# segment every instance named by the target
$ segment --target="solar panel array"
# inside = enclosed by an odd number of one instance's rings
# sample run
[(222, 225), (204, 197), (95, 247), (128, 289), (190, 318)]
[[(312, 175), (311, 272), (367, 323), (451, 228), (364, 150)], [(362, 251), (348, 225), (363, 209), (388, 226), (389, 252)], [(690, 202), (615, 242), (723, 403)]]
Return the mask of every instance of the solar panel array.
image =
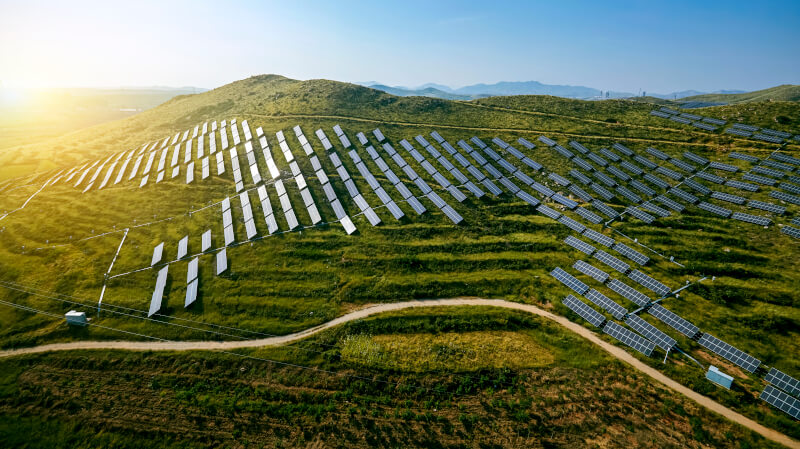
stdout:
[(800, 397), (800, 380), (792, 377), (773, 367), (769, 371), (765, 378), (766, 381), (772, 384), (776, 387), (792, 395)]
[(619, 272), (624, 274), (628, 272), (630, 269), (629, 265), (615, 257), (602, 250), (598, 250), (594, 253), (593, 257), (601, 262), (606, 265)]
[(573, 268), (574, 268), (580, 272), (589, 276), (601, 283), (605, 283), (609, 278), (609, 274), (601, 270), (582, 260), (578, 260), (573, 264)]
[(617, 303), (596, 290), (592, 289), (586, 293), (585, 297), (603, 309), (609, 312), (613, 316), (618, 319), (622, 319), (628, 312), (627, 309)]
[(585, 284), (573, 276), (557, 266), (550, 274), (565, 285), (576, 292), (581, 295), (585, 294), (590, 288)]
[(616, 242), (612, 248), (619, 253), (631, 260), (640, 265), (646, 265), (650, 259), (646, 256), (633, 249), (622, 243)]
[(570, 246), (588, 255), (592, 255), (595, 251), (597, 249), (593, 246), (580, 240), (573, 236), (568, 236), (564, 242)]
[(650, 302), (650, 298), (632, 287), (616, 279), (612, 279), (607, 285), (609, 288), (627, 299), (640, 306), (646, 306)]
[(768, 218), (739, 212), (734, 212), (731, 217), (733, 219), (754, 224), (761, 226), (765, 226), (769, 225), (772, 221)]
[(601, 314), (579, 299), (572, 295), (569, 295), (562, 300), (562, 302), (565, 306), (596, 327), (601, 327), (605, 321), (605, 317)]
[(698, 327), (676, 314), (670, 311), (659, 304), (654, 304), (647, 309), (650, 314), (687, 337), (692, 339), (700, 332)]
[(722, 208), (722, 207), (705, 202), (701, 202), (696, 206), (699, 208), (720, 216), (727, 218), (731, 216), (732, 212), (728, 209)]
[(637, 270), (633, 270), (628, 273), (628, 277), (646, 288), (654, 292), (659, 295), (664, 296), (670, 293), (671, 291), (669, 287), (647, 275)]
[(666, 351), (672, 350), (677, 344), (676, 340), (666, 334), (654, 326), (637, 315), (632, 314), (625, 317), (625, 323), (639, 333)]
[(608, 321), (603, 328), (603, 331), (607, 334), (647, 356), (651, 356), (655, 347), (654, 343), (614, 322)]
[(698, 343), (720, 356), (743, 368), (753, 374), (761, 363), (759, 360), (723, 341), (709, 334), (705, 333), (698, 339)]
[[(368, 146), (367, 151), (370, 156), (387, 178), (393, 185), (395, 189), (419, 216), (427, 210), (413, 195), (407, 187), (396, 175), (389, 167), (383, 159), (372, 146)], [(376, 128), (373, 132), (374, 135), (384, 137), (380, 130)], [(388, 146), (392, 153), (397, 153), (387, 142), (384, 146)]]
[(767, 385), (759, 397), (761, 399), (796, 419), (800, 419), (800, 400), (793, 397), (771, 385)]
[(158, 273), (156, 283), (151, 299), (151, 301), (148, 313), (148, 317), (150, 317), (157, 313), (161, 308), (164, 289), (166, 285), (168, 271), (169, 265), (165, 265)]

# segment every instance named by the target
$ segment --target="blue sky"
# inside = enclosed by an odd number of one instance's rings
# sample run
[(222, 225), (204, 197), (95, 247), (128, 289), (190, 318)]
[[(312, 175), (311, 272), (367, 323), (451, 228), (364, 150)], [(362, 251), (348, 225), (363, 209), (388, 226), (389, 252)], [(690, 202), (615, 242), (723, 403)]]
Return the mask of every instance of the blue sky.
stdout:
[(380, 81), (388, 84), (414, 86), (431, 81), (456, 87), (482, 82), (535, 80), (550, 84), (583, 85), (605, 90), (666, 93), (679, 90), (756, 89), (800, 81), (800, 1), (506, 1), (308, 1), (258, 2), (144, 1), (130, 2), (70, 1), (0, 1), (0, 79), (6, 87), (107, 86), (140, 86), (155, 85), (215, 87), (256, 74), (276, 73), (298, 79), (325, 78), (347, 81)]

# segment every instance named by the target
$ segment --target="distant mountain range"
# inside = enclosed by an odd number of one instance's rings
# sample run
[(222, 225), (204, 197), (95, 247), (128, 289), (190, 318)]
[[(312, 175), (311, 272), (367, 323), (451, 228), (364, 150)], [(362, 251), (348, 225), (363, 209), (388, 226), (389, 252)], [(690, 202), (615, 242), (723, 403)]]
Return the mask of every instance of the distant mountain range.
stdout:
[[(455, 89), (442, 84), (428, 83), (416, 87), (396, 86), (390, 86), (374, 81), (355, 83), (399, 96), (421, 96), (455, 100), (469, 100), (493, 96), (524, 95), (549, 95), (567, 98), (581, 99), (624, 98), (636, 97), (636, 94), (628, 92), (604, 91), (590, 87), (565, 85), (549, 85), (534, 81), (512, 82), (500, 82), (492, 84), (476, 84)], [(745, 93), (745, 91), (735, 90), (719, 90), (711, 93), (692, 90), (664, 94), (650, 93), (649, 97), (671, 100), (706, 94), (736, 94)]]

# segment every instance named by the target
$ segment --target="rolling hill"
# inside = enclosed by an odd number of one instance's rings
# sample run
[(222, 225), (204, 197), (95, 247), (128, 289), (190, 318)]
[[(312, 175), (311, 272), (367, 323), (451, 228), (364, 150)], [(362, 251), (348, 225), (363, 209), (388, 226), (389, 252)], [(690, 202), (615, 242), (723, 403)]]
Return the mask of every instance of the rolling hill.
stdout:
[[(704, 330), (787, 373), (800, 373), (799, 241), (778, 231), (799, 215), (790, 203), (765, 226), (726, 219), (690, 205), (647, 223), (627, 216), (603, 227), (540, 192), (551, 189), (585, 209), (593, 207), (551, 174), (575, 181), (575, 163), (536, 138), (544, 134), (569, 149), (572, 139), (597, 152), (619, 142), (653, 164), (670, 163), (646, 149), (652, 146), (678, 161), (687, 153), (736, 166), (738, 177), (751, 163), (727, 157), (732, 150), (765, 159), (776, 146), (729, 135), (705, 132), (649, 115), (653, 105), (627, 100), (592, 102), (545, 96), (506, 96), (467, 101), (397, 96), (361, 86), (325, 80), (302, 81), (262, 74), (199, 94), (181, 95), (140, 114), (43, 141), (0, 149), (3, 183), (0, 211), (13, 211), (0, 222), (0, 344), (5, 348), (84, 340), (242, 340), (301, 331), (371, 304), (431, 298), (470, 297), (499, 298), (532, 305), (579, 323), (672, 379), (768, 427), (798, 438), (797, 422), (757, 399), (765, 381), (647, 315), (647, 321), (671, 335), (690, 358), (656, 349), (652, 358), (631, 350), (574, 314), (561, 301), (572, 291), (549, 274), (558, 266), (575, 273), (577, 279), (634, 311), (636, 305), (572, 266), (583, 259), (634, 285), (632, 279), (564, 243), (579, 225), (647, 254), (647, 263), (626, 262), (672, 288), (690, 286), (660, 303)], [(26, 429), (49, 429), (42, 447), (63, 435), (100, 445), (223, 446), (243, 438), (267, 446), (426, 446), (461, 447), (508, 438), (507, 446), (583, 446), (590, 440), (611, 447), (778, 447), (662, 387), (583, 340), (548, 321), (493, 308), (419, 309), (352, 322), (288, 346), (228, 352), (171, 353), (94, 351), (14, 357), (0, 360), (0, 439), (17, 442)], [(62, 180), (43, 187), (56, 173), (130, 154), (208, 123), (234, 120), (264, 131), (285, 194), (271, 181), (254, 181), (248, 159), (265, 175), (270, 172), (258, 138), (250, 155), (237, 144), (243, 189), (237, 189), (230, 151), (215, 137), (226, 171), (200, 178), (203, 156), (188, 153), (194, 181), (185, 182), (190, 165), (177, 158), (178, 175), (170, 176), (172, 144), (153, 150), (163, 157), (162, 180), (141, 183), (142, 172), (101, 189)], [(480, 137), (511, 165), (523, 161), (492, 141), (499, 137), (545, 168), (526, 166), (508, 180), (568, 219), (553, 220), (494, 177), (505, 193), (479, 196), (464, 188), (433, 150), (423, 150), (418, 135), (448, 159), (452, 154), (430, 132), (434, 131), (465, 154), (457, 141)], [(800, 105), (793, 102), (757, 102), (704, 109), (706, 115), (773, 127), (778, 117), (800, 117)], [(156, 278), (151, 261), (154, 247), (162, 242), (169, 271), (161, 313), (146, 320)], [(184, 308), (189, 258), (176, 257), (179, 239), (189, 235), (189, 253), (199, 260), (199, 293), (195, 304)], [(419, 215), (356, 136), (360, 132), (427, 209)], [(717, 389), (694, 363), (718, 366), (736, 378), (733, 390)], [(396, 219), (369, 178), (358, 167), (360, 157), (404, 215)], [(92, 326), (68, 329), (60, 317), (71, 308), (88, 311)], [(327, 191), (293, 127), (300, 127), (332, 186)], [(712, 188), (758, 201), (773, 201), (765, 187), (748, 193), (708, 181)], [(358, 230), (346, 235), (329, 196), (332, 189)], [(408, 165), (403, 169), (371, 132), (378, 127)], [(324, 130), (347, 173), (339, 169), (314, 132)], [(279, 232), (269, 233), (261, 188), (278, 220)], [(248, 238), (244, 201), (253, 203), (256, 237)], [(381, 222), (373, 227), (351, 189), (355, 188)], [(217, 276), (212, 260), (226, 246), (228, 270)], [(455, 226), (434, 199), (446, 201), (464, 220)], [(313, 224), (302, 190), (313, 198), (323, 221)], [(430, 166), (439, 169), (464, 199), (432, 178)], [(606, 206), (620, 213), (633, 205), (614, 194)], [(213, 250), (198, 251), (200, 234), (211, 230)], [(229, 198), (234, 219), (226, 226), (219, 204)], [(301, 226), (290, 230), (285, 202), (292, 204)], [(334, 136), (337, 124), (353, 144), (353, 154)], [(593, 245), (623, 257), (593, 233)], [(427, 179), (435, 196), (427, 196), (416, 179)], [(233, 246), (222, 242), (228, 226), (236, 237)], [(746, 205), (724, 204), (733, 211), (754, 213)], [(537, 144), (530, 150), (517, 143), (521, 137)], [(284, 155), (282, 135), (297, 165)], [(783, 152), (798, 155), (798, 144), (789, 144)], [(545, 188), (527, 188), (526, 177)]]

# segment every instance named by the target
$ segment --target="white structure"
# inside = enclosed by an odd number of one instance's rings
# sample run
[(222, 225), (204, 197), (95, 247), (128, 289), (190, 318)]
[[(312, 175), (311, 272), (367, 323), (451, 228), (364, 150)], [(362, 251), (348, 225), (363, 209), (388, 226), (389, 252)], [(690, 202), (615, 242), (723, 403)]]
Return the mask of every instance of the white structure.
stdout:
[(88, 323), (85, 312), (79, 312), (72, 310), (65, 314), (66, 321), (68, 325), (86, 326)]
[(706, 378), (711, 381), (727, 389), (730, 389), (733, 381), (733, 377), (720, 371), (720, 370), (711, 364), (708, 371), (706, 374)]

